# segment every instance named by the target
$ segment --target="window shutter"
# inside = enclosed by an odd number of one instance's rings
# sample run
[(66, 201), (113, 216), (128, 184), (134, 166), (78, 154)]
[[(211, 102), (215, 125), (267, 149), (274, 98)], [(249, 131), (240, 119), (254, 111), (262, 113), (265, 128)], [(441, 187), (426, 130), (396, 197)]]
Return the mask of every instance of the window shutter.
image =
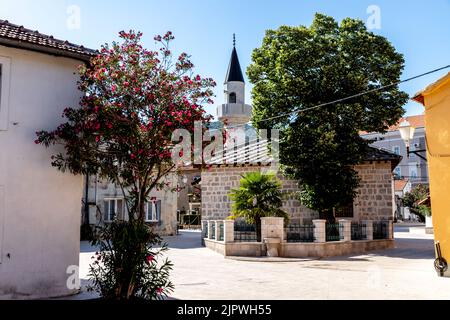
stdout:
[(160, 200), (156, 202), (156, 220), (157, 220), (159, 225), (161, 225), (161, 200)]
[(109, 221), (109, 201), (105, 200), (104, 203), (104, 221)]
[(118, 199), (117, 202), (117, 206), (116, 211), (118, 219), (122, 220), (126, 219), (125, 218), (123, 210), (123, 201), (122, 199)]

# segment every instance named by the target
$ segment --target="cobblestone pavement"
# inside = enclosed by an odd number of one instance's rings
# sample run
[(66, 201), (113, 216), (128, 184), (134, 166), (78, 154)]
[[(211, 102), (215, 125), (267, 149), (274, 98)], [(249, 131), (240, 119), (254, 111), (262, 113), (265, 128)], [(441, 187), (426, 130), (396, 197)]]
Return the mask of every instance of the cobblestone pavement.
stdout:
[[(218, 299), (231, 300), (238, 299), (283, 299), (356, 299), (450, 299), (450, 279), (437, 277), (433, 267), (434, 253), (432, 235), (425, 235), (423, 227), (402, 227), (396, 229), (396, 248), (362, 255), (331, 258), (327, 259), (284, 262), (265, 262), (239, 261), (228, 259), (201, 246), (199, 232), (182, 232), (180, 236), (165, 238), (171, 248), (168, 254), (175, 266), (171, 278), (175, 285), (176, 289), (172, 296), (175, 299), (211, 300)], [(89, 260), (93, 250), (86, 244), (82, 242), (80, 277), (86, 278)], [(86, 294), (80, 294), (77, 299), (87, 298)]]

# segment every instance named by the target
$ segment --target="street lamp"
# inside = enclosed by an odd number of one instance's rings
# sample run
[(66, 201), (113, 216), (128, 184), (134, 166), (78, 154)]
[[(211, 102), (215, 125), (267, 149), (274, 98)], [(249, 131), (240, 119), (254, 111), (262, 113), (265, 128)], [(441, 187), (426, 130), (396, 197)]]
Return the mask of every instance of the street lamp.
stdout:
[(417, 150), (411, 151), (410, 149), (411, 145), (411, 141), (413, 140), (416, 128), (412, 126), (411, 125), (407, 120), (405, 120), (400, 124), (399, 129), (401, 137), (405, 144), (407, 149), (407, 157), (409, 158), (411, 153), (416, 155), (425, 161), (427, 161), (427, 159), (423, 156), (418, 153), (422, 152), (426, 152), (426, 150)]

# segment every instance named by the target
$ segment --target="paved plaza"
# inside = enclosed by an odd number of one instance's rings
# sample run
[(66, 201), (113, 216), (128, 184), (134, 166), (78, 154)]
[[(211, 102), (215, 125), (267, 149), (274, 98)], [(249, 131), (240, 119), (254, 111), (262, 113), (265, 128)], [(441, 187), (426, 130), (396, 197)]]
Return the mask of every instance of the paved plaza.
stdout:
[[(171, 248), (168, 254), (175, 266), (171, 278), (176, 288), (171, 298), (178, 299), (209, 300), (220, 299), (229, 300), (252, 299), (258, 300), (265, 299), (295, 300), (312, 299), (450, 299), (450, 279), (437, 277), (433, 267), (434, 256), (433, 236), (425, 234), (423, 227), (396, 227), (396, 242), (396, 248), (362, 255), (313, 260), (291, 259), (278, 259), (274, 261), (259, 260), (247, 261), (228, 259), (201, 246), (200, 233), (185, 231), (178, 236), (165, 238)], [(95, 250), (86, 243), (82, 243), (80, 259), (80, 275), (85, 285), (90, 258)], [(83, 293), (76, 298), (86, 298), (90, 296)]]

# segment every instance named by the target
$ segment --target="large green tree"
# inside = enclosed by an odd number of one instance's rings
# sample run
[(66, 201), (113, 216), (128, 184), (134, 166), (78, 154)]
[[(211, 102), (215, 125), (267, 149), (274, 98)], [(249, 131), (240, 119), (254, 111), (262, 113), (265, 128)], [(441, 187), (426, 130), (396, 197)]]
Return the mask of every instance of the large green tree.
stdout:
[[(268, 30), (261, 47), (254, 50), (248, 72), (249, 79), (254, 85), (252, 94), (254, 107), (253, 124), (258, 128), (277, 128), (281, 130), (280, 159), (286, 173), (299, 181), (302, 201), (308, 207), (319, 211), (324, 218), (333, 219), (332, 210), (353, 202), (359, 182), (354, 166), (362, 161), (370, 143), (359, 136), (360, 131), (385, 132), (389, 126), (394, 125), (404, 113), (403, 106), (409, 97), (395, 85), (388, 86), (399, 81), (404, 65), (404, 60), (387, 39), (368, 31), (363, 21), (345, 18), (340, 24), (330, 17), (317, 13), (311, 26), (283, 26), (276, 30)], [(353, 98), (331, 104), (326, 103), (357, 95)], [(389, 87), (379, 91), (375, 90), (385, 86)], [(367, 91), (371, 93), (358, 95)]]

